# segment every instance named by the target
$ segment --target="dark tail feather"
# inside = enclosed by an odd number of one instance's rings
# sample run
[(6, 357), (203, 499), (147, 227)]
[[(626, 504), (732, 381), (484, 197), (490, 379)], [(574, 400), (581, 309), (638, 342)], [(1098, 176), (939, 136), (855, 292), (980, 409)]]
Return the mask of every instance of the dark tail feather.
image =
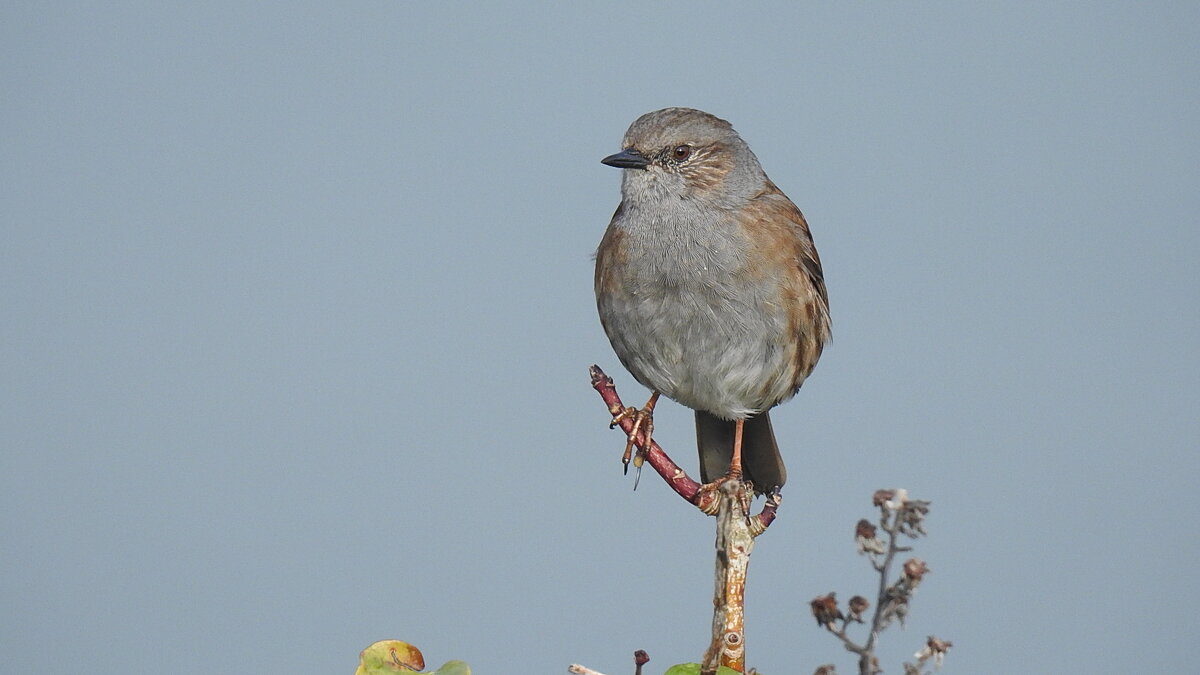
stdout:
[[(743, 468), (745, 477), (753, 483), (757, 492), (767, 492), (776, 487), (781, 487), (786, 480), (786, 471), (773, 432), (768, 413), (765, 411), (746, 421), (743, 428)], [(732, 456), (735, 422), (723, 420), (703, 411), (695, 411), (701, 478), (705, 484), (722, 476), (728, 471)]]

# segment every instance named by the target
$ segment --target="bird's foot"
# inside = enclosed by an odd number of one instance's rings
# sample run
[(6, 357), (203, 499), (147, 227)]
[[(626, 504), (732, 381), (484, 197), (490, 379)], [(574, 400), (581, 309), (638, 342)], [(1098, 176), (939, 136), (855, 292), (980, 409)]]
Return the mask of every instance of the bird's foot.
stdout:
[(754, 490), (752, 485), (749, 481), (745, 480), (740, 467), (731, 467), (729, 472), (713, 481), (702, 485), (699, 489), (698, 498), (693, 502), (701, 506), (701, 510), (710, 515), (716, 515), (720, 503), (719, 494), (722, 490), (734, 490), (743, 513), (746, 518), (750, 518), (750, 511)]
[[(630, 418), (633, 422), (627, 437), (627, 441), (622, 458), (625, 473), (627, 474), (631, 459), (640, 476), (640, 470), (644, 462), (645, 455), (651, 446), (654, 426), (653, 417), (653, 411), (660, 394), (655, 391), (642, 409), (626, 407), (615, 415), (610, 423), (610, 428), (617, 426), (620, 422)], [(634, 445), (638, 445), (638, 453), (634, 456), (633, 451)], [(639, 432), (642, 436), (642, 442), (638, 443)]]

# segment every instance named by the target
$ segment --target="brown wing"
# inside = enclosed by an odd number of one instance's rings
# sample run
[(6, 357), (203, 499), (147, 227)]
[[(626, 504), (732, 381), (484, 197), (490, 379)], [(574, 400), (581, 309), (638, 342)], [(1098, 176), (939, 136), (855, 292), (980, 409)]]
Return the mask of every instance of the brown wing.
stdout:
[(610, 263), (617, 261), (613, 259), (622, 256), (624, 233), (612, 224), (619, 219), (624, 209), (624, 202), (620, 202), (594, 256), (596, 261), (594, 287), (597, 297), (613, 282), (605, 273), (605, 270), (610, 268)]
[(832, 336), (827, 292), (820, 260), (806, 221), (802, 213), (775, 184), (768, 180), (763, 190), (753, 200), (748, 211), (761, 221), (763, 256), (781, 258), (779, 268), (792, 269), (795, 274), (784, 281), (782, 302), (790, 309), (789, 314), (792, 333), (800, 336), (794, 356), (794, 385), (797, 390), (816, 365), (825, 344)]

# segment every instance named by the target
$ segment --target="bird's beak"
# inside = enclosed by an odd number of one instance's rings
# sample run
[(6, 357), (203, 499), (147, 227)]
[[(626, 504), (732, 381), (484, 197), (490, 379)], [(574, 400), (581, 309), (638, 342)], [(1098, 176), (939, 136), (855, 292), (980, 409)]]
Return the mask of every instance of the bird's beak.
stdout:
[(650, 165), (650, 160), (641, 154), (635, 148), (628, 148), (618, 153), (608, 156), (601, 160), (603, 164), (624, 169), (645, 169)]

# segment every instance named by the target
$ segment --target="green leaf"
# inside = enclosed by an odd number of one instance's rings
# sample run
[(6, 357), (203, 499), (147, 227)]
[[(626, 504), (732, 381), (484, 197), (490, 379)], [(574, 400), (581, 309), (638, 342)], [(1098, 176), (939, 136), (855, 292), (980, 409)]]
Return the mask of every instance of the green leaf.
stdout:
[(424, 659), (419, 649), (407, 643), (397, 640), (383, 640), (374, 643), (362, 651), (360, 655), (360, 663), (355, 675), (391, 675), (395, 673), (414, 672), (424, 668)]

